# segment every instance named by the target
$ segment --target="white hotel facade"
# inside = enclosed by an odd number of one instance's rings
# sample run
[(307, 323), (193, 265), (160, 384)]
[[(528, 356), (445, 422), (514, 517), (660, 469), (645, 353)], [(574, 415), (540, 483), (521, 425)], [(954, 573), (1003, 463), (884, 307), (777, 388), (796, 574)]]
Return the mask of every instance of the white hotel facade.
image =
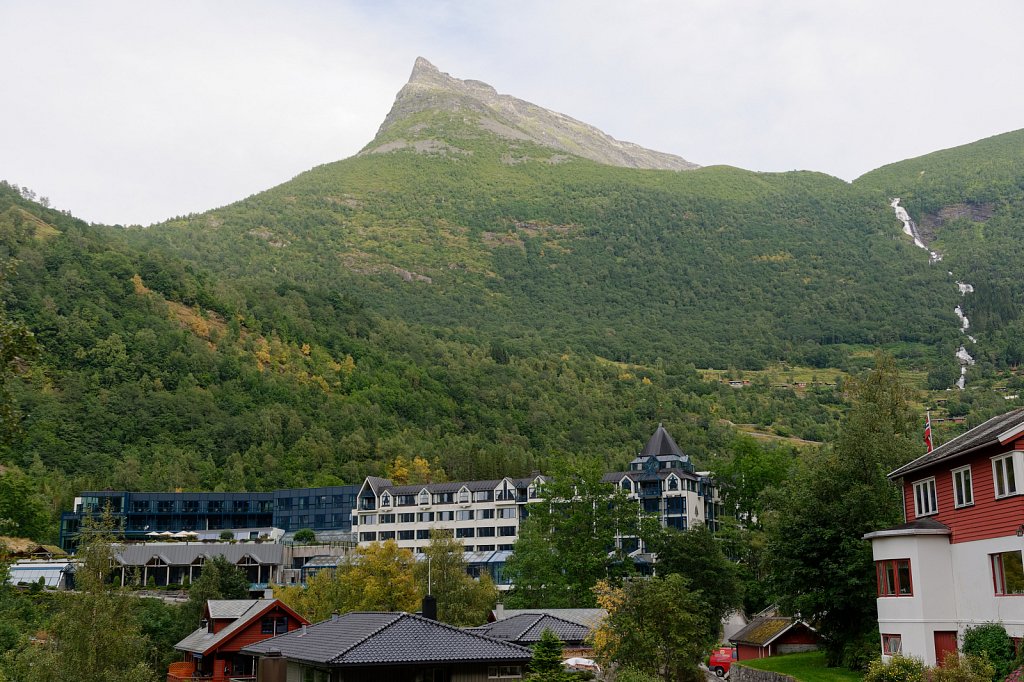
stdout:
[[(530, 505), (543, 500), (542, 487), (548, 477), (537, 475), (527, 478), (505, 478), (492, 480), (403, 485), (396, 485), (386, 478), (367, 477), (359, 490), (352, 518), (352, 529), (361, 544), (390, 540), (419, 554), (429, 543), (431, 529), (444, 529), (463, 544), (466, 552), (510, 552), (517, 539), (521, 521), (528, 516)], [(656, 515), (662, 525), (683, 530), (703, 523), (715, 531), (722, 503), (709, 472), (697, 472), (663, 426), (659, 426), (641, 453), (631, 462), (628, 471), (605, 474), (603, 481), (622, 489), (638, 503), (638, 511)], [(632, 545), (628, 550), (642, 552), (644, 548)], [(622, 538), (624, 545), (632, 539)]]

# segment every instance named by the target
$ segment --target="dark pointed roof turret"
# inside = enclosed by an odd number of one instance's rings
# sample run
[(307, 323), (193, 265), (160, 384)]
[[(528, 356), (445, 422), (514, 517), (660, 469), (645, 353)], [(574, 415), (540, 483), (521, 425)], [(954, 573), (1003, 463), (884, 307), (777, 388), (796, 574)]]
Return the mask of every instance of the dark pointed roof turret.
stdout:
[(672, 455), (680, 457), (684, 457), (683, 453), (672, 437), (660, 422), (658, 428), (648, 441), (640, 455), (641, 457), (652, 456), (665, 456)]

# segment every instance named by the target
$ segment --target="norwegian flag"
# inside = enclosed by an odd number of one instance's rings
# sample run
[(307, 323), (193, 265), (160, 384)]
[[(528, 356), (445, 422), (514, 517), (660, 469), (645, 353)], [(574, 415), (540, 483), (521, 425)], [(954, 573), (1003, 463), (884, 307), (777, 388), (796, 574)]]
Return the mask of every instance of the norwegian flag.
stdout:
[(925, 414), (927, 414), (927, 418), (925, 426), (923, 439), (927, 447), (927, 452), (931, 452), (933, 448), (932, 431), (930, 417), (930, 412)]

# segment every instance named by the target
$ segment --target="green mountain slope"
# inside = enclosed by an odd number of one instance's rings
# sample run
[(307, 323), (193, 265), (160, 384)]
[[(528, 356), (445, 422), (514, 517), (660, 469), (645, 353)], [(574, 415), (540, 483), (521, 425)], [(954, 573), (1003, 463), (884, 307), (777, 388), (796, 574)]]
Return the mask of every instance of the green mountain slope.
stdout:
[(970, 283), (976, 291), (963, 299), (962, 306), (981, 339), (976, 355), (985, 365), (996, 368), (1008, 368), (1024, 362), (1024, 323), (1020, 320), (1024, 299), (1024, 147), (1024, 129), (992, 137), (970, 144), (891, 164), (867, 174), (855, 181), (854, 186), (899, 197), (920, 226), (929, 246), (944, 254), (943, 264), (957, 279)]
[(393, 317), (429, 325), (478, 340), (499, 338), (524, 352), (569, 349), (622, 361), (652, 362), (657, 358), (703, 366), (756, 368), (777, 359), (825, 365), (840, 362), (836, 344), (935, 343), (954, 325), (955, 294), (933, 299), (943, 277), (900, 234), (883, 194), (859, 190), (831, 177), (813, 173), (757, 174), (722, 166), (681, 172), (622, 169), (593, 163), (526, 142), (506, 140), (478, 127), (470, 113), (421, 112), (389, 127), (377, 148), (393, 138), (434, 140), (426, 153), (411, 147), (361, 156), (317, 168), (283, 185), (222, 209), (163, 224), (131, 235), (141, 247), (166, 250), (244, 281), (331, 282)]

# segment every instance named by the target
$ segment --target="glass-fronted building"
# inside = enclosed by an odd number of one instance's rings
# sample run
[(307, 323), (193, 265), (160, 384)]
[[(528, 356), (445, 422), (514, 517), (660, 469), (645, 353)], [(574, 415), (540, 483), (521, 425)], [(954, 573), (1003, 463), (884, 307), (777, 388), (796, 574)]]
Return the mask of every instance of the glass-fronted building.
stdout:
[(222, 529), (275, 528), (292, 531), (304, 528), (345, 532), (351, 532), (351, 518), (359, 486), (334, 486), (317, 488), (285, 489), (268, 492), (162, 492), (86, 491), (75, 499), (74, 511), (62, 513), (60, 532), (60, 546), (67, 551), (75, 549), (84, 518), (100, 516), (106, 508), (122, 530), (125, 539), (142, 541), (155, 532), (206, 531)]

